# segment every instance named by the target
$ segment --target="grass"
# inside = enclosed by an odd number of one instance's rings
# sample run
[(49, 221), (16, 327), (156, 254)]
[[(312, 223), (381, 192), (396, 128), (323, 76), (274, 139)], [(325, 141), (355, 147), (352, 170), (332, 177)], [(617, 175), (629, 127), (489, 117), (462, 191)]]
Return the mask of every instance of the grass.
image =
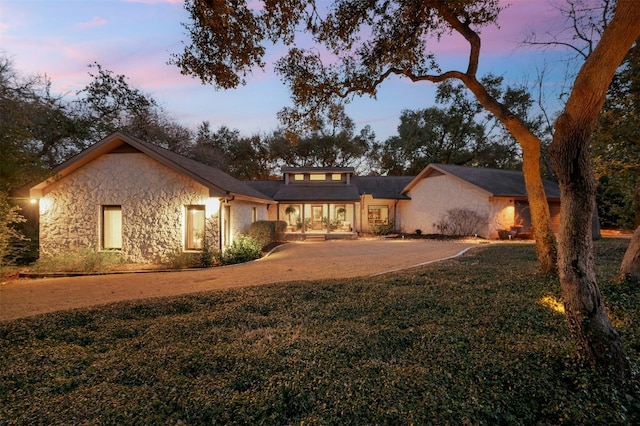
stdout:
[(106, 251), (98, 252), (91, 250), (83, 249), (75, 252), (62, 252), (54, 256), (38, 259), (30, 269), (33, 272), (76, 272), (95, 273), (106, 272), (126, 262), (118, 251)]
[[(620, 390), (577, 360), (562, 315), (549, 307), (560, 297), (556, 278), (537, 274), (533, 244), (489, 245), (450, 261), (376, 278), (292, 283), (139, 302), (117, 303), (104, 308), (68, 311), (0, 324), (0, 424), (366, 424), (639, 424), (638, 386)], [(634, 368), (640, 366), (639, 283), (608, 281), (615, 275), (627, 242), (608, 239), (597, 243), (600, 286)]]

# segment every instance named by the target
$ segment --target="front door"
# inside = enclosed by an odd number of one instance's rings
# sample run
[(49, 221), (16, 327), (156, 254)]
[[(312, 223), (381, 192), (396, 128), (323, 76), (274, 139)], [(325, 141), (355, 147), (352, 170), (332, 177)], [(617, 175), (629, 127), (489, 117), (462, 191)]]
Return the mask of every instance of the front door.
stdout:
[(323, 230), (323, 205), (312, 205), (311, 210), (311, 230)]

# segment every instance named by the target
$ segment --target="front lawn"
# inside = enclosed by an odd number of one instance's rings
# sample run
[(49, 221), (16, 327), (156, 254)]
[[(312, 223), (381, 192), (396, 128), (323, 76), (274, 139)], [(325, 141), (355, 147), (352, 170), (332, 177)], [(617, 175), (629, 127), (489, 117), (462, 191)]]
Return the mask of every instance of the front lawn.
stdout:
[[(563, 315), (554, 310), (560, 293), (557, 279), (536, 274), (535, 246), (529, 244), (487, 245), (453, 260), (379, 277), (283, 284), (139, 302), (117, 303), (104, 308), (56, 313), (0, 324), (0, 424), (268, 424), (381, 424), (398, 425), (421, 424), (640, 424), (638, 386), (621, 391), (577, 361)], [(597, 242), (600, 286), (635, 370), (640, 366), (640, 285), (636, 282), (615, 283), (609, 280), (615, 275), (626, 246), (626, 240), (605, 240)]]

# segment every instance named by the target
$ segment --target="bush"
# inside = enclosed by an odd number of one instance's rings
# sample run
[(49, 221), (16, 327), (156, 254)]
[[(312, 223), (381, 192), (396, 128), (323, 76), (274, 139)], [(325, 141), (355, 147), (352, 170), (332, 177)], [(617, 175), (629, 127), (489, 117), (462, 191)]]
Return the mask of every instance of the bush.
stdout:
[(390, 221), (386, 224), (378, 225), (374, 226), (373, 231), (374, 234), (380, 236), (393, 234), (395, 230), (395, 226), (393, 221)]
[(206, 242), (201, 252), (185, 252), (179, 247), (164, 259), (163, 264), (167, 267), (171, 269), (200, 268), (198, 267), (208, 268), (214, 266), (215, 262), (215, 253), (211, 249), (209, 245)]
[(287, 226), (287, 223), (283, 221), (256, 221), (250, 225), (248, 235), (252, 238), (259, 244), (261, 249), (274, 242), (281, 241)]
[(220, 254), (220, 262), (225, 265), (242, 263), (257, 259), (261, 257), (262, 246), (251, 236), (241, 234), (236, 236), (231, 245), (225, 249)]
[(488, 217), (480, 214), (475, 211), (468, 209), (459, 208), (448, 210), (446, 215), (442, 217), (436, 226), (443, 235), (467, 236), (481, 234), (483, 229), (488, 225)]
[(125, 263), (125, 260), (120, 252), (116, 251), (96, 251), (88, 249), (84, 249), (77, 251), (71, 251), (58, 254), (54, 256), (40, 258), (31, 269), (36, 272), (84, 272), (88, 273), (95, 272), (106, 272), (112, 269), (116, 266)]
[(21, 207), (13, 206), (9, 203), (8, 195), (4, 193), (0, 193), (0, 267), (3, 266), (13, 264), (19, 255), (18, 242), (23, 242), (25, 238), (20, 231), (16, 229), (16, 225), (25, 222), (26, 219), (19, 213)]

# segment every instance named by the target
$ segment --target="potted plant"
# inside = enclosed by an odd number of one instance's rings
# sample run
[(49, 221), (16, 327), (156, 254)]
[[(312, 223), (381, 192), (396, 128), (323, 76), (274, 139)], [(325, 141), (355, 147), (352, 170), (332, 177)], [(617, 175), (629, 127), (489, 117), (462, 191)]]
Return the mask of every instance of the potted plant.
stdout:
[(297, 209), (292, 205), (288, 205), (290, 206), (286, 207), (285, 212), (289, 217), (289, 225), (293, 225), (291, 217), (291, 215), (296, 213), (297, 211)]

